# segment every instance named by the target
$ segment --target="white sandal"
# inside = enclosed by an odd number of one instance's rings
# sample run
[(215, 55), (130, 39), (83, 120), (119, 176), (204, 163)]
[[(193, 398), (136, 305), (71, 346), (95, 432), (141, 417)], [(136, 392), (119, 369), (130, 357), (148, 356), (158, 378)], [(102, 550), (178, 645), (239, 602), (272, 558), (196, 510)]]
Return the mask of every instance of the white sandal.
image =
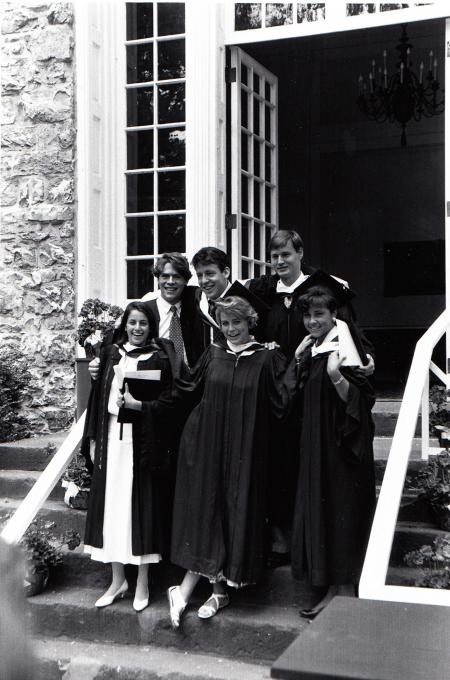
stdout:
[(208, 619), (212, 617), (216, 614), (219, 609), (226, 607), (229, 603), (229, 597), (227, 593), (222, 594), (218, 593), (212, 593), (206, 602), (199, 608), (198, 613), (199, 618), (204, 619)]
[(180, 591), (180, 586), (173, 586), (168, 588), (167, 593), (169, 603), (170, 613), (171, 622), (174, 629), (178, 629), (180, 625), (180, 618), (186, 607), (187, 603), (183, 598)]

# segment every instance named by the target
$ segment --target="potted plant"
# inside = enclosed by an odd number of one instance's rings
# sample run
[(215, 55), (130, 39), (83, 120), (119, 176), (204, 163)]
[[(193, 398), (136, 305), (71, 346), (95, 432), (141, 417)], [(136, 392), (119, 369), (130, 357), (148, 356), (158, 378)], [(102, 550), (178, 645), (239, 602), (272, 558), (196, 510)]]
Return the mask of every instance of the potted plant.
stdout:
[(87, 510), (89, 492), (91, 480), (91, 476), (86, 466), (84, 458), (80, 453), (77, 453), (72, 460), (63, 476), (62, 485), (66, 490), (64, 498), (64, 502), (71, 508)]
[(43, 591), (47, 584), (52, 569), (59, 567), (63, 562), (62, 546), (67, 545), (70, 550), (74, 550), (81, 542), (79, 533), (73, 530), (67, 530), (63, 537), (53, 534), (56, 523), (37, 519), (30, 524), (21, 541), (26, 557), (26, 571), (24, 579), (25, 596), (33, 596)]
[(77, 407), (77, 417), (79, 418), (86, 407), (90, 390), (91, 383), (87, 365), (99, 352), (101, 341), (106, 334), (114, 330), (115, 326), (123, 311), (120, 307), (102, 301), (97, 298), (89, 298), (83, 304), (79, 313), (79, 322), (77, 332), (78, 344), (85, 350), (86, 358), (76, 358)]
[(430, 456), (426, 467), (417, 475), (417, 486), (421, 491), (420, 496), (426, 500), (430, 505), (441, 529), (450, 531), (450, 452), (447, 450), (442, 450), (439, 454)]
[(404, 560), (407, 566), (419, 569), (419, 574), (414, 579), (414, 586), (446, 589), (450, 589), (450, 533), (443, 537), (439, 537), (434, 540), (433, 546), (425, 545), (418, 549), (410, 552), (405, 555)]

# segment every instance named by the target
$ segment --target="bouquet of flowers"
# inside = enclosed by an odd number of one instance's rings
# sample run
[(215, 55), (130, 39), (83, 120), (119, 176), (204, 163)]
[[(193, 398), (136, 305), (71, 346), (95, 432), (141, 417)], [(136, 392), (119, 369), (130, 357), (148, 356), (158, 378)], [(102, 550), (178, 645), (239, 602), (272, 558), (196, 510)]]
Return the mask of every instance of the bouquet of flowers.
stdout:
[(84, 302), (79, 313), (78, 338), (78, 343), (85, 349), (87, 358), (92, 358), (98, 355), (98, 350), (103, 337), (109, 332), (113, 330), (124, 311), (118, 306), (103, 302), (97, 298), (93, 299), (89, 298)]

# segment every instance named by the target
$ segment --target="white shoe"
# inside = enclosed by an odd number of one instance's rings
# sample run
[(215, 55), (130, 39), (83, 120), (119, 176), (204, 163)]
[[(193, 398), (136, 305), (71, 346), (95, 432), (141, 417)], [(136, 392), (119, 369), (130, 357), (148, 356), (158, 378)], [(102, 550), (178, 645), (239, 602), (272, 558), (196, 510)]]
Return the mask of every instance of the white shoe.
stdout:
[(167, 593), (169, 602), (171, 623), (174, 629), (178, 629), (180, 625), (180, 618), (185, 609), (187, 605), (186, 601), (182, 597), (179, 586), (173, 586), (168, 589)]
[(111, 605), (117, 597), (123, 598), (128, 589), (128, 584), (126, 580), (124, 581), (117, 591), (111, 595), (106, 595), (106, 594), (101, 597), (95, 602), (95, 606), (99, 608), (105, 607)]
[(216, 614), (218, 610), (228, 605), (229, 603), (229, 597), (227, 593), (222, 594), (220, 593), (212, 593), (206, 602), (199, 608), (198, 613), (199, 618), (204, 619), (208, 619), (212, 617)]
[(149, 596), (143, 599), (139, 599), (135, 596), (133, 603), (133, 607), (136, 612), (139, 612), (143, 610), (148, 606), (149, 602)]

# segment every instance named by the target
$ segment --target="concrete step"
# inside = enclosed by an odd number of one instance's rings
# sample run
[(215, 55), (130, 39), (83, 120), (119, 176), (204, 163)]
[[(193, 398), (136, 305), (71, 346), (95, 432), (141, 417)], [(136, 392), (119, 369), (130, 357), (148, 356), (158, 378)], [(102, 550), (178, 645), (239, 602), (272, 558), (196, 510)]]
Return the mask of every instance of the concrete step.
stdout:
[[(196, 596), (183, 617), (181, 629), (174, 631), (171, 627), (166, 596), (161, 594), (153, 597), (149, 607), (138, 615), (132, 608), (132, 593), (127, 594), (124, 599), (116, 602), (112, 606), (97, 610), (94, 604), (99, 595), (98, 591), (90, 588), (48, 589), (40, 595), (28, 599), (28, 607), (35, 634), (47, 638), (66, 636), (73, 639), (125, 645), (173, 648), (181, 652), (208, 654), (235, 659), (268, 663), (276, 658), (309, 623), (299, 616), (298, 605), (274, 606), (263, 605), (256, 600), (250, 602), (241, 591), (231, 593), (231, 604), (212, 619), (205, 621), (198, 618), (196, 610), (204, 600)], [(302, 606), (310, 606), (308, 599)]]
[(448, 680), (450, 664), (450, 647), (449, 643), (450, 607), (336, 597), (312, 623), (308, 630), (295, 641), (274, 664), (271, 670), (272, 677), (287, 680), (379, 680)]
[(43, 470), (68, 434), (67, 431), (6, 443), (0, 443), (0, 469), (4, 470), (8, 469), (13, 470)]
[(74, 640), (67, 637), (52, 639), (38, 637), (34, 643), (35, 656), (37, 661), (37, 668), (33, 680), (62, 680), (69, 677), (73, 680), (157, 680), (262, 680), (270, 678), (270, 669), (268, 665), (255, 663), (223, 657), (162, 648), (151, 645), (136, 646)]
[[(5, 470), (0, 470), (0, 498), (6, 498), (4, 497), (23, 499), (28, 493), (39, 477), (41, 473), (40, 471), (24, 470), (14, 470), (9, 469)], [(50, 500), (63, 500), (65, 491), (59, 481), (49, 496)]]

